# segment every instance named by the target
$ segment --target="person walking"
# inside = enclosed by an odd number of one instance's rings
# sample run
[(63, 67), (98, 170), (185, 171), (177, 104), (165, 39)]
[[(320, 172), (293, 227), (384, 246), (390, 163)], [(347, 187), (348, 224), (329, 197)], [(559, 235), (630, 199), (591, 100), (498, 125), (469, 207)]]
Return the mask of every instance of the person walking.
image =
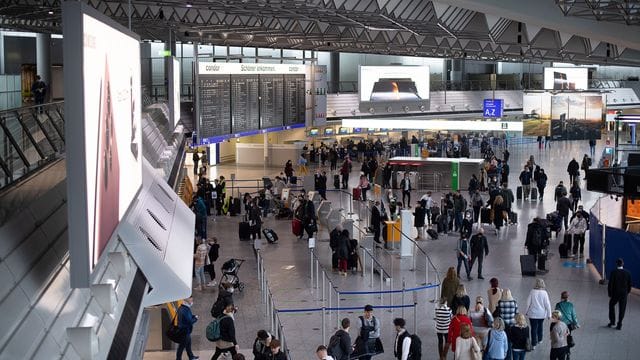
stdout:
[(430, 228), (432, 224), (431, 218), (432, 214), (432, 210), (431, 209), (433, 208), (434, 202), (432, 198), (432, 192), (428, 191), (426, 194), (421, 197), (420, 202), (421, 205), (425, 212), (425, 222)]
[(388, 162), (387, 161), (383, 169), (383, 188), (386, 189), (390, 189), (391, 187), (392, 167), (390, 163)]
[(197, 151), (197, 150), (198, 149), (194, 150), (192, 157), (193, 163), (194, 175), (197, 175), (198, 173), (198, 164), (200, 160), (200, 157)]
[(502, 297), (503, 290), (499, 286), (499, 280), (494, 277), (490, 279), (490, 287), (487, 291), (488, 301), (488, 306), (489, 310), (493, 313), (496, 309), (497, 305), (499, 301)]
[(463, 214), (467, 208), (467, 202), (462, 195), (459, 190), (453, 195), (453, 200), (454, 222), (454, 231), (461, 232), (461, 227), (463, 219)]
[[(460, 286), (460, 281), (458, 276), (454, 267), (449, 267), (447, 271), (446, 275), (441, 285), (441, 296), (447, 300), (447, 304), (453, 304), (453, 300), (457, 291), (459, 284)], [(454, 308), (451, 309), (454, 310)]]
[(258, 205), (258, 198), (253, 198), (250, 203), (249, 215), (248, 217), (250, 226), (251, 234), (251, 239), (253, 240), (257, 239), (261, 239), (262, 213), (261, 209)]
[(631, 274), (628, 270), (624, 269), (624, 262), (622, 258), (618, 258), (616, 261), (616, 269), (610, 273), (608, 287), (608, 296), (610, 297), (609, 306), (609, 322), (608, 327), (613, 327), (616, 322), (615, 309), (616, 303), (618, 306), (618, 321), (615, 329), (621, 330), (623, 320), (625, 313), (628, 294), (630, 293), (632, 284)]
[(501, 191), (500, 195), (502, 196), (504, 202), (503, 205), (505, 210), (509, 215), (512, 211), (512, 205), (515, 199), (514, 195), (512, 190), (508, 188), (507, 182), (503, 182)]
[(569, 213), (571, 209), (572, 205), (571, 200), (568, 199), (566, 195), (562, 195), (557, 201), (556, 209), (560, 217), (562, 218), (565, 230), (568, 230), (568, 225)]
[(254, 356), (254, 360), (268, 360), (271, 353), (270, 348), (270, 344), (273, 339), (272, 335), (265, 330), (259, 330), (258, 332), (252, 348), (252, 352)]
[(396, 336), (394, 344), (394, 355), (396, 359), (401, 360), (408, 360), (411, 343), (411, 338), (409, 332), (405, 329), (406, 321), (402, 318), (394, 318), (393, 322), (396, 332)]
[(486, 360), (502, 360), (506, 359), (508, 352), (508, 339), (506, 334), (504, 321), (500, 317), (496, 317), (493, 321), (492, 328), (487, 334), (483, 341), (484, 345), (485, 357)]
[(516, 300), (512, 296), (510, 289), (502, 289), (502, 295), (500, 299), (497, 304), (496, 309), (493, 313), (494, 317), (501, 317), (504, 321), (507, 328), (515, 325), (516, 321), (516, 315), (518, 312), (518, 305)]
[(340, 173), (342, 177), (342, 189), (347, 189), (348, 187), (350, 171), (351, 171), (350, 161), (347, 157), (341, 166)]
[(484, 304), (484, 300), (481, 296), (477, 296), (474, 307), (470, 308), (468, 315), (472, 322), (472, 324), (477, 336), (482, 340), (486, 335), (493, 323), (493, 318), (491, 314)]
[(484, 204), (484, 202), (481, 195), (479, 190), (475, 190), (475, 191), (472, 195), (470, 200), (473, 208), (473, 219), (474, 223), (478, 223), (480, 220), (480, 211)]
[(589, 141), (590, 153), (591, 157), (593, 158), (595, 155), (596, 140), (593, 138), (592, 137)]
[[(408, 175), (408, 171), (404, 173), (404, 178), (401, 180), (400, 187), (402, 190), (402, 205), (404, 209), (405, 205), (410, 208), (411, 196), (412, 186), (411, 181)], [(405, 197), (406, 199), (407, 197), (407, 201), (405, 204)]]
[(462, 327), (466, 324), (470, 328), (471, 336), (475, 336), (475, 332), (470, 318), (468, 316), (468, 310), (463, 306), (459, 306), (456, 310), (456, 315), (452, 318), (451, 322), (447, 336), (447, 342), (444, 353), (445, 359), (449, 349), (455, 354), (457, 347), (457, 339), (461, 334)]
[(534, 347), (543, 340), (543, 325), (544, 319), (547, 319), (551, 317), (551, 307), (548, 294), (545, 287), (544, 279), (538, 278), (535, 281), (535, 287), (530, 291), (525, 308), (527, 309), (525, 314), (528, 317), (531, 324), (531, 344), (533, 349)]
[(209, 238), (208, 246), (209, 248), (208, 252), (209, 264), (205, 268), (210, 275), (211, 281), (206, 285), (209, 287), (218, 285), (215, 280), (216, 276), (215, 267), (215, 262), (219, 257), (219, 252), (220, 246), (216, 237)]
[(569, 330), (566, 324), (561, 320), (563, 315), (560, 311), (556, 310), (552, 312), (551, 320), (550, 335), (551, 341), (550, 360), (565, 360), (569, 352), (569, 347), (567, 337), (569, 334)]
[(176, 353), (176, 359), (181, 360), (183, 352), (186, 350), (189, 359), (192, 360), (199, 359), (199, 357), (193, 354), (191, 346), (191, 334), (193, 329), (193, 325), (198, 321), (198, 316), (192, 314), (191, 308), (193, 305), (193, 297), (185, 298), (177, 311), (178, 327), (186, 334), (179, 344)]
[(435, 309), (435, 327), (437, 338), (438, 349), (439, 359), (444, 360), (446, 357), (446, 351), (447, 336), (449, 328), (451, 322), (452, 314), (451, 310), (447, 304), (447, 297), (441, 297), (438, 305)]
[[(220, 328), (220, 339), (216, 341), (215, 350), (211, 360), (216, 360), (224, 353), (230, 353), (232, 356), (238, 353), (239, 347), (237, 343), (235, 331), (235, 323), (234, 319), (235, 307), (233, 302), (226, 302), (223, 313), (219, 318)], [(271, 340), (271, 346), (277, 340)]]
[(569, 184), (574, 184), (574, 182), (579, 181), (579, 168), (580, 168), (579, 164), (574, 157), (569, 163), (567, 169), (570, 179)]
[(478, 232), (471, 237), (470, 241), (471, 255), (471, 259), (469, 267), (471, 272), (477, 260), (477, 264), (478, 279), (484, 279), (482, 275), (482, 269), (484, 256), (488, 256), (489, 252), (488, 242), (486, 237), (484, 235), (484, 229), (481, 227), (479, 227)]
[(530, 344), (530, 340), (529, 336), (530, 331), (526, 321), (526, 317), (520, 313), (515, 314), (515, 325), (507, 328), (508, 339), (511, 345), (512, 351), (511, 350), (513, 360), (524, 360), (527, 352), (530, 351), (528, 344)]
[(367, 355), (361, 356), (358, 359), (365, 360), (370, 360), (373, 354), (377, 353), (376, 345), (380, 337), (380, 322), (374, 315), (374, 309), (372, 305), (368, 304), (364, 306), (364, 314), (358, 317), (359, 321), (359, 329), (358, 334), (362, 341), (363, 347), (362, 349), (356, 349)]
[(561, 294), (561, 301), (555, 304), (555, 309), (561, 312), (562, 316), (562, 320), (567, 326), (570, 332), (579, 328), (580, 327), (574, 305), (573, 303), (569, 301), (569, 295), (568, 291), (563, 291)]
[(469, 263), (470, 257), (470, 247), (469, 240), (465, 236), (461, 236), (458, 242), (457, 253), (457, 271), (456, 271), (458, 278), (460, 275), (460, 269), (462, 264), (464, 264), (465, 269), (467, 277), (467, 280), (471, 280)]
[(197, 284), (194, 288), (200, 291), (204, 290), (205, 285), (207, 284), (204, 273), (206, 265), (209, 265), (209, 261), (208, 254), (209, 250), (208, 245), (205, 239), (198, 239), (198, 243), (199, 243), (193, 256), (194, 262), (194, 268), (196, 276), (196, 280)]
[(579, 201), (580, 203), (581, 197), (581, 190), (579, 185), (577, 181), (575, 182), (574, 182), (569, 191), (571, 198), (571, 210), (572, 212), (576, 212)]
[(362, 174), (360, 175), (359, 184), (358, 186), (361, 190), (361, 200), (366, 202), (367, 200), (367, 192), (370, 188), (370, 183), (368, 179), (367, 178), (366, 174)]
[(525, 201), (528, 200), (530, 190), (531, 180), (532, 176), (529, 167), (525, 165), (522, 172), (520, 173), (519, 178), (520, 181), (522, 186), (523, 197)]
[(467, 310), (467, 314), (470, 308), (470, 299), (468, 295), (465, 287), (464, 284), (459, 284), (454, 297), (451, 304), (452, 309), (456, 309), (460, 306), (462, 306)]
[[(287, 360), (287, 356), (281, 349), (281, 343), (278, 339), (274, 339), (270, 344), (270, 349), (271, 353), (269, 357), (269, 360)], [(232, 360), (235, 360), (235, 355), (234, 355)]]
[[(36, 79), (32, 85), (31, 90), (34, 97), (35, 104), (40, 105), (44, 104), (46, 97), (47, 89), (47, 85), (42, 79), (40, 75), (36, 75)], [(43, 113), (42, 106), (39, 106), (38, 109), (41, 114)]]
[(536, 185), (538, 189), (539, 197), (540, 201), (542, 202), (544, 195), (544, 190), (546, 187), (548, 179), (548, 177), (545, 172), (544, 169), (541, 168), (538, 176), (538, 180), (536, 181)]
[(588, 225), (586, 220), (581, 212), (576, 212), (575, 215), (576, 215), (571, 221), (569, 228), (567, 232), (569, 236), (573, 236), (573, 245), (571, 257), (578, 257), (582, 258), (584, 256), (584, 252), (585, 234), (588, 228)]
[(584, 172), (584, 180), (586, 180), (588, 170), (592, 163), (592, 161), (590, 157), (586, 154), (585, 153), (581, 163), (581, 168)]
[(326, 346), (322, 345), (321, 345), (317, 347), (316, 351), (316, 355), (318, 360), (335, 360), (332, 356), (328, 355), (328, 350)]
[(481, 358), (481, 348), (476, 339), (476, 338), (471, 335), (471, 328), (468, 324), (464, 324), (461, 326), (460, 335), (456, 341), (456, 349), (454, 353), (454, 358), (457, 360), (473, 360)]
[(420, 202), (417, 202), (414, 211), (413, 216), (414, 214), (414, 227), (416, 228), (417, 232), (417, 236), (414, 240), (420, 240), (424, 238), (425, 212), (425, 211), (422, 207)]

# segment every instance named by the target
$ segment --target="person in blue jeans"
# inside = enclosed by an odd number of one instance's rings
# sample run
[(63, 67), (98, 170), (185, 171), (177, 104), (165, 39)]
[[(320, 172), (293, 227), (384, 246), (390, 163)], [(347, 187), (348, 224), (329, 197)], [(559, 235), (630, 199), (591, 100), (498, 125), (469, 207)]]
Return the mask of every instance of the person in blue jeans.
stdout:
[(468, 240), (465, 234), (463, 234), (460, 239), (458, 243), (457, 253), (457, 274), (460, 278), (460, 273), (461, 265), (464, 264), (465, 269), (468, 281), (473, 279), (470, 275), (470, 269), (469, 265), (470, 257), (470, 245)]
[(534, 288), (531, 291), (527, 300), (525, 308), (526, 310), (526, 315), (529, 319), (531, 326), (531, 344), (533, 349), (534, 347), (543, 340), (543, 324), (545, 319), (550, 319), (552, 311), (548, 294), (545, 288), (545, 284), (543, 279), (537, 277)]
[(176, 354), (176, 359), (181, 360), (184, 350), (186, 350), (189, 359), (192, 360), (199, 359), (199, 357), (194, 355), (191, 348), (191, 335), (193, 328), (193, 324), (197, 322), (198, 316), (192, 314), (191, 308), (193, 304), (193, 298), (191, 297), (185, 299), (178, 309), (178, 327), (185, 330), (186, 334), (182, 342), (179, 343)]

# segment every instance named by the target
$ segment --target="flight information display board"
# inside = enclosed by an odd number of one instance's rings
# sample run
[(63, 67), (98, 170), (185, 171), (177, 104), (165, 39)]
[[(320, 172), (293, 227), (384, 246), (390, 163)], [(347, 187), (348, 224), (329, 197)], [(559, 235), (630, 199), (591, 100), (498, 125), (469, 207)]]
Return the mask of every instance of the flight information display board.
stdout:
[(268, 75), (260, 74), (260, 118), (261, 116), (260, 129), (269, 128), (283, 125), (283, 117), (284, 111), (283, 98), (284, 80), (283, 75)]
[(259, 79), (258, 75), (231, 75), (231, 101), (232, 131), (235, 133), (258, 129), (260, 125), (259, 88)]
[(231, 75), (206, 75), (200, 75), (199, 84), (200, 111), (199, 134), (202, 137), (209, 137), (231, 133)]
[(284, 89), (284, 125), (290, 125), (300, 123), (304, 123), (306, 109), (305, 100), (305, 79), (304, 75), (285, 75), (284, 78), (285, 82)]

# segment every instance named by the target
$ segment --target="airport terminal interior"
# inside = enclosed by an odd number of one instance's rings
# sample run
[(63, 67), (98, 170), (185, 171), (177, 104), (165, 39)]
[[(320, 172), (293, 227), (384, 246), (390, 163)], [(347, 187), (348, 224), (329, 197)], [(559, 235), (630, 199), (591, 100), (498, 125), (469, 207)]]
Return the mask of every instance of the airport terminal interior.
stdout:
[(640, 119), (640, 1), (540, 0), (297, 0), (89, 1), (16, 0), (0, 2), (0, 313), (5, 314), (0, 336), (1, 359), (254, 359), (258, 360), (579, 359), (638, 359), (640, 322), (640, 151), (636, 130)]

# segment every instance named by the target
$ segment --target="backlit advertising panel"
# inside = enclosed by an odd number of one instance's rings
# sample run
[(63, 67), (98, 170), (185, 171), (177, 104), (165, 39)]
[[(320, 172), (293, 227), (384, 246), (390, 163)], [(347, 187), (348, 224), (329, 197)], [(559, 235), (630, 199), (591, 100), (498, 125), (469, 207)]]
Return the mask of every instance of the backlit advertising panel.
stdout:
[(544, 90), (588, 90), (588, 68), (581, 68), (577, 67), (573, 68), (548, 67), (544, 69)]
[(359, 96), (361, 112), (393, 112), (424, 111), (429, 108), (429, 66), (359, 66)]
[(78, 2), (64, 2), (63, 7), (65, 80), (65, 102), (67, 154), (68, 214), (72, 280), (72, 287), (87, 287), (90, 283), (90, 274), (100, 258), (116, 227), (136, 195), (142, 183), (142, 176), (140, 68), (140, 43), (137, 37), (124, 28)]

